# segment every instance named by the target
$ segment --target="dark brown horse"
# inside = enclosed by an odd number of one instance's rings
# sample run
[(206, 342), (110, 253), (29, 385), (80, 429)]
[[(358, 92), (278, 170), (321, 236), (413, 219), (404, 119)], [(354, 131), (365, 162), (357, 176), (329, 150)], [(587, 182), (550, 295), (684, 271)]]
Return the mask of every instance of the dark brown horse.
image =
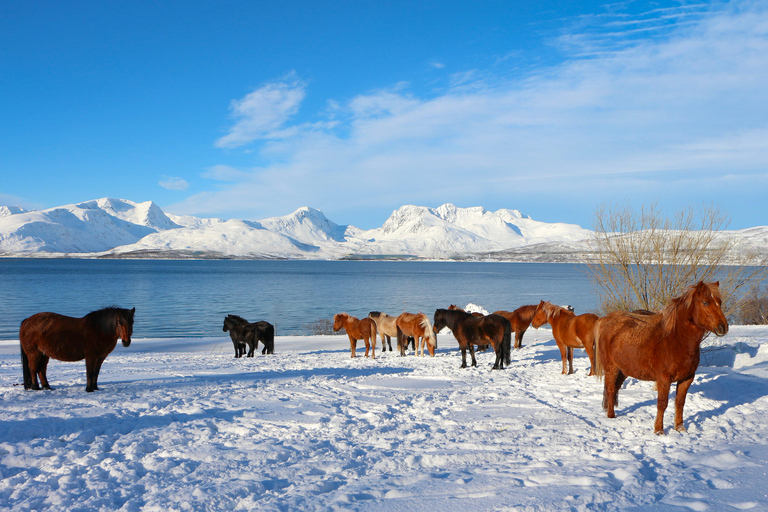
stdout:
[(464, 311), (443, 309), (437, 309), (434, 315), (433, 329), (435, 334), (445, 327), (450, 329), (459, 344), (462, 355), (462, 361), (461, 368), (467, 368), (466, 353), (469, 349), (472, 360), (472, 366), (477, 366), (474, 350), (474, 345), (491, 345), (495, 350), (496, 358), (493, 369), (503, 369), (505, 364), (510, 364), (511, 336), (511, 325), (509, 321), (500, 315), (490, 315), (478, 317)]
[(604, 375), (603, 406), (609, 418), (615, 418), (614, 406), (618, 404), (618, 393), (626, 377), (633, 377), (640, 380), (655, 381), (658, 393), (656, 418), (654, 428), (655, 434), (663, 434), (663, 415), (668, 403), (669, 390), (672, 383), (676, 383), (675, 418), (675, 430), (686, 431), (683, 422), (683, 410), (688, 390), (694, 379), (700, 356), (700, 345), (708, 330), (721, 337), (728, 333), (728, 323), (721, 309), (722, 302), (718, 282), (710, 283), (698, 282), (679, 297), (673, 299), (661, 312), (653, 314), (641, 314), (625, 312), (613, 312), (600, 319), (595, 327), (595, 347), (596, 351), (595, 372), (598, 376)]
[(400, 350), (401, 356), (405, 356), (408, 343), (408, 338), (412, 337), (414, 340), (414, 354), (423, 356), (425, 346), (431, 357), (435, 355), (435, 350), (437, 345), (436, 338), (426, 314), (422, 313), (414, 314), (404, 312), (398, 316), (396, 320), (397, 334), (397, 343)]
[(97, 381), (102, 364), (106, 357), (115, 348), (118, 338), (122, 339), (123, 346), (127, 348), (131, 344), (135, 307), (131, 310), (109, 307), (90, 313), (82, 318), (74, 318), (48, 312), (38, 313), (22, 321), (19, 334), (25, 389), (37, 390), (41, 389), (51, 389), (47, 377), (47, 365), (50, 358), (63, 361), (86, 360), (87, 392), (98, 390)]
[(570, 310), (542, 300), (536, 308), (531, 324), (535, 329), (548, 322), (552, 328), (553, 336), (560, 351), (562, 362), (562, 374), (573, 374), (573, 348), (584, 348), (589, 358), (591, 367), (589, 375), (594, 375), (594, 327), (599, 316), (590, 313), (576, 315)]
[(274, 354), (274, 326), (266, 321), (262, 321), (251, 323), (237, 315), (230, 314), (225, 317), (223, 328), (224, 333), (229, 331), (235, 350), (235, 357), (238, 358), (245, 354), (245, 348), (246, 344), (250, 347), (246, 357), (253, 357), (260, 340), (264, 344), (262, 354)]
[(530, 325), (536, 309), (537, 305), (526, 305), (518, 308), (511, 312), (500, 310), (493, 313), (504, 317), (511, 323), (512, 329), (515, 334), (514, 348), (518, 349), (522, 348), (522, 340), (524, 334)]
[(344, 327), (350, 342), (350, 350), (352, 359), (356, 356), (356, 348), (357, 340), (363, 339), (366, 347), (365, 357), (369, 357), (369, 349), (371, 349), (371, 357), (375, 360), (375, 352), (377, 332), (376, 324), (373, 319), (366, 317), (361, 320), (346, 313), (339, 313), (334, 316), (334, 324), (333, 329), (335, 333)]

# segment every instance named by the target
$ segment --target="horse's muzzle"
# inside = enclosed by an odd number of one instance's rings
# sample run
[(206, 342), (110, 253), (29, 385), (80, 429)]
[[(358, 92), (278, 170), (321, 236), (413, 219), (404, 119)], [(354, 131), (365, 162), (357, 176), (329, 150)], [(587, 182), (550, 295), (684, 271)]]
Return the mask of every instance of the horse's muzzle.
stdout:
[(129, 337), (126, 341), (126, 339), (122, 339), (122, 345), (125, 347), (129, 347), (131, 343), (131, 339)]
[(713, 331), (716, 336), (721, 337), (727, 334), (729, 329), (729, 327), (727, 323), (725, 324), (721, 324), (716, 327), (715, 331)]

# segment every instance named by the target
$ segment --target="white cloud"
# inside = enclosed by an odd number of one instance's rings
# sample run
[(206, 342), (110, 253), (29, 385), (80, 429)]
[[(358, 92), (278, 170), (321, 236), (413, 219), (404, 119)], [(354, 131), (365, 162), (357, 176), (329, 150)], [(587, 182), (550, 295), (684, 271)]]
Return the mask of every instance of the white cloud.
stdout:
[(403, 84), (331, 104), (335, 125), (287, 125), (304, 94), (304, 85), (267, 85), (241, 102), (255, 107), (243, 112), (270, 112), (254, 130), (234, 130), (226, 147), (235, 147), (234, 141), (280, 133), (282, 137), (263, 147), (259, 157), (270, 163), (238, 174), (233, 185), (192, 198), (177, 207), (192, 214), (239, 210), (257, 217), (284, 213), (311, 203), (332, 214), (335, 209), (370, 208), (380, 205), (463, 203), (472, 200), (484, 205), (501, 202), (510, 207), (542, 197), (557, 197), (557, 203), (569, 202), (590, 212), (598, 200), (644, 193), (652, 197), (670, 192), (664, 182), (686, 183), (680, 201), (719, 199), (711, 193), (722, 173), (745, 178), (765, 169), (768, 156), (768, 101), (768, 10), (764, 3), (736, 2), (716, 12), (683, 16), (684, 26), (665, 27), (663, 34), (614, 45), (613, 36), (590, 37), (590, 41), (562, 64), (506, 80), (475, 70), (454, 76), (450, 89), (431, 98), (418, 98)]
[(163, 179), (158, 183), (160, 186), (169, 190), (179, 191), (183, 191), (187, 189), (189, 185), (187, 181), (182, 178), (174, 177), (163, 176)]
[(292, 73), (278, 81), (268, 83), (247, 95), (243, 99), (233, 101), (231, 105), (232, 117), (237, 120), (227, 135), (217, 140), (215, 146), (222, 148), (234, 148), (242, 146), (259, 139), (282, 138), (292, 135), (292, 130), (282, 130), (283, 125), (296, 113), (305, 96), (305, 84), (296, 78), (296, 74)]

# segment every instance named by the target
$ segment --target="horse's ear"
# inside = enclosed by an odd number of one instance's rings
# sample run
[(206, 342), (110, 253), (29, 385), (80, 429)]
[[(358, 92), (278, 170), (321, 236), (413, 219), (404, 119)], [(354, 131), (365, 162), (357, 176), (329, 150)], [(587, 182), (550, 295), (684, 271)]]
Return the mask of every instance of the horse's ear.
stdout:
[(133, 316), (135, 313), (136, 308), (134, 308), (136, 307), (132, 308), (131, 313)]

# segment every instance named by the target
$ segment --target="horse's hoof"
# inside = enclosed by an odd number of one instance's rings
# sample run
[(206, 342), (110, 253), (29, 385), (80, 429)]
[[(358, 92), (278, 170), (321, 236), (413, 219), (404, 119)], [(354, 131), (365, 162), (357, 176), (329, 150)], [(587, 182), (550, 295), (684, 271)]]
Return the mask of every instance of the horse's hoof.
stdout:
[(679, 432), (687, 432), (687, 428), (683, 427), (685, 426), (683, 425), (682, 424), (675, 427), (675, 430)]
[(665, 435), (665, 433), (663, 429), (659, 430), (656, 430), (654, 433), (657, 435)]

